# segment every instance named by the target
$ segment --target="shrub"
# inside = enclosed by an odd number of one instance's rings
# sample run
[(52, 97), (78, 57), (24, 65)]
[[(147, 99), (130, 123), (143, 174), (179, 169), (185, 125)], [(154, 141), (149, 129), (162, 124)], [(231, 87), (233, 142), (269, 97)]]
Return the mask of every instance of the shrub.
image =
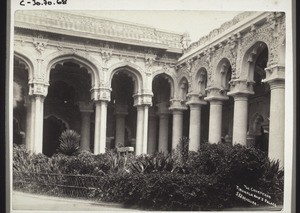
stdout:
[(61, 153), (69, 156), (73, 155), (77, 153), (79, 149), (80, 136), (76, 131), (72, 130), (65, 130), (61, 135), (59, 139), (60, 144), (57, 150), (58, 153)]

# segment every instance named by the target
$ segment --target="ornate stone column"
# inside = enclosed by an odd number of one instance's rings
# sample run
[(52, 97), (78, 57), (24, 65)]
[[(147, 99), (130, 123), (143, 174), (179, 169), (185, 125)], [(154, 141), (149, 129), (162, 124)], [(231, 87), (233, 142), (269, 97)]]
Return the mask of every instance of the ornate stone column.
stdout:
[(220, 88), (212, 87), (211, 87), (206, 89), (207, 93), (207, 98), (206, 96), (205, 100), (210, 102), (210, 106), (209, 127), (209, 143), (217, 143), (221, 141), (222, 120), (222, 107), (223, 101), (230, 99), (226, 96), (226, 92), (222, 90)]
[(172, 110), (173, 117), (172, 136), (172, 149), (176, 149), (178, 144), (180, 143), (180, 138), (182, 138), (183, 130), (183, 111), (188, 109), (187, 108), (185, 104), (185, 103), (180, 100), (172, 99), (171, 102), (172, 103), (170, 108), (168, 109)]
[(114, 113), (116, 117), (116, 132), (115, 143), (116, 145), (120, 144), (124, 146), (125, 144), (125, 118), (128, 113), (128, 107), (129, 106), (125, 105), (116, 104), (115, 107), (115, 111)]
[(234, 97), (234, 110), (233, 131), (233, 141), (232, 139), (233, 144), (240, 144), (246, 146), (247, 144), (247, 134), (248, 112), (248, 97), (250, 94), (254, 94), (253, 89), (253, 82), (249, 82), (246, 80), (233, 80), (235, 81), (231, 81), (231, 91), (227, 93), (229, 95)]
[(32, 98), (31, 99), (31, 126), (30, 124), (31, 131), (27, 130), (32, 133), (31, 135), (31, 139), (32, 141), (30, 146), (28, 143), (29, 150), (35, 153), (42, 153), (43, 149), (43, 132), (44, 110), (44, 100), (47, 94), (48, 90), (48, 86), (44, 83), (40, 82), (35, 82), (37, 83), (32, 83), (29, 88), (29, 94)]
[(83, 151), (90, 151), (90, 118), (91, 114), (93, 111), (93, 107), (92, 102), (79, 102), (79, 106), (81, 114), (81, 132), (80, 136), (81, 136), (80, 150)]
[(134, 104), (137, 108), (137, 120), (136, 141), (136, 155), (145, 154), (147, 154), (147, 149), (148, 143), (147, 145), (148, 139), (148, 110), (152, 103), (151, 101), (153, 94), (151, 93), (146, 93), (142, 94), (137, 94), (133, 95), (134, 99)]
[(271, 95), (270, 106), (270, 110), (269, 145), (269, 158), (281, 161), (280, 162), (280, 166), (284, 167), (284, 154), (285, 120), (285, 67), (281, 66), (275, 66), (266, 68), (266, 82), (270, 85)]
[(168, 103), (164, 102), (164, 103), (157, 104), (158, 108), (159, 122), (159, 136), (158, 147), (158, 151), (161, 152), (167, 153), (168, 151), (168, 143), (169, 125), (169, 116), (170, 112), (168, 108)]
[(201, 128), (201, 106), (206, 104), (206, 102), (200, 99), (198, 94), (189, 94), (188, 97), (189, 101), (187, 103), (190, 107), (190, 118), (189, 135), (190, 141), (189, 146), (189, 150), (192, 151), (196, 151), (200, 148)]
[(111, 89), (103, 87), (101, 87), (97, 89), (92, 89), (92, 98), (94, 99), (95, 105), (95, 127), (94, 148), (94, 154), (96, 154), (105, 153), (106, 145), (106, 135), (107, 115), (107, 104), (110, 99), (110, 95)]
[(155, 108), (151, 107), (149, 109), (149, 117), (148, 134), (148, 144), (147, 149), (149, 154), (152, 154), (156, 152), (157, 150), (157, 139), (156, 141), (157, 133), (157, 129), (156, 124), (157, 120), (156, 119), (157, 117), (155, 113)]

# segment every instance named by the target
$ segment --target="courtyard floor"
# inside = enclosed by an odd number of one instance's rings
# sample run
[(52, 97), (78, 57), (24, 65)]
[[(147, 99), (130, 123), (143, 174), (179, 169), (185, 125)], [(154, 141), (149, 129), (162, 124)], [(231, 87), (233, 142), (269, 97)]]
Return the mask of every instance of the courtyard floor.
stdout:
[(30, 210), (53, 211), (82, 211), (86, 212), (87, 211), (138, 211), (134, 209), (125, 209), (122, 205), (118, 204), (107, 203), (101, 202), (82, 200), (78, 199), (66, 198), (56, 197), (41, 195), (37, 195), (28, 193), (13, 191), (12, 194), (12, 210)]

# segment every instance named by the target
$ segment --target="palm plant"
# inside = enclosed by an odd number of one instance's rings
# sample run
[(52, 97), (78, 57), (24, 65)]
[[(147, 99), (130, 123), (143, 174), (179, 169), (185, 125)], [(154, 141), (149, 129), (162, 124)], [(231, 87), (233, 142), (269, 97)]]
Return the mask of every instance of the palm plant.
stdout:
[(77, 132), (73, 130), (65, 130), (61, 135), (59, 139), (60, 144), (57, 150), (58, 153), (64, 154), (70, 156), (75, 154), (78, 152), (79, 148), (80, 135)]

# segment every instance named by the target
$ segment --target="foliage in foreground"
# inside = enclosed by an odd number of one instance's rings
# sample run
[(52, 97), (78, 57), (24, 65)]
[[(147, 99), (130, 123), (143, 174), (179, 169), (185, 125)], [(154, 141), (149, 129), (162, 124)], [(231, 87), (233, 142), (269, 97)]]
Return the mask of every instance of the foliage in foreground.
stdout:
[[(271, 201), (277, 204), (281, 204), (283, 199), (283, 172), (279, 167), (279, 163), (269, 160), (264, 153), (253, 148), (249, 148), (238, 145), (232, 146), (220, 144), (204, 144), (198, 152), (181, 153), (175, 152), (169, 155), (161, 153), (150, 155), (132, 156), (134, 155), (119, 156), (115, 151), (111, 150), (104, 154), (94, 155), (88, 152), (84, 152), (73, 156), (58, 154), (50, 158), (40, 154), (30, 154), (22, 147), (14, 146), (14, 154), (13, 169), (14, 173), (20, 172), (68, 174), (74, 175), (81, 179), (88, 175), (98, 176), (96, 189), (91, 189), (87, 180), (83, 181), (90, 197), (95, 199), (122, 203), (148, 209), (165, 210), (207, 210), (220, 209), (232, 206), (249, 206), (250, 204), (236, 197), (236, 187), (246, 185), (261, 191), (271, 196)], [(43, 190), (53, 191), (54, 188), (39, 187), (37, 183), (26, 186), (32, 191)], [(63, 184), (73, 184), (66, 179)]]

